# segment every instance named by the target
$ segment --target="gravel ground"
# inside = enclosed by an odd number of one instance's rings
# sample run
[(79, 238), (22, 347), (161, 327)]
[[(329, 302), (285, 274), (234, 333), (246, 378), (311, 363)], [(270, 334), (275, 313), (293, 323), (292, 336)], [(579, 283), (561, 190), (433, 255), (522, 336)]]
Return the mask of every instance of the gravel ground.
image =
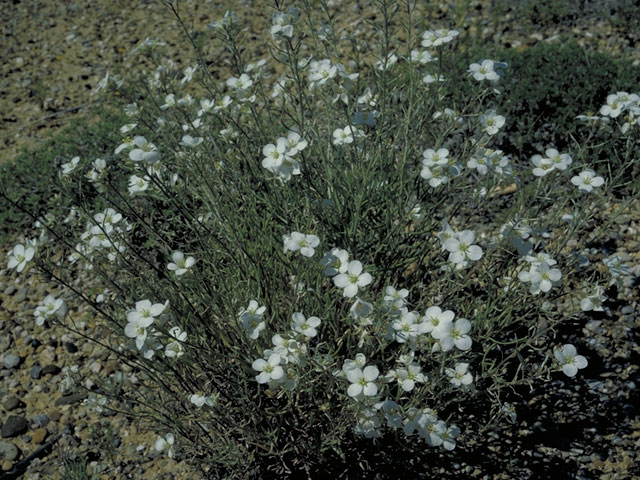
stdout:
[[(512, 424), (481, 440), (471, 438), (450, 457), (435, 452), (429, 466), (407, 466), (416, 478), (533, 478), (620, 479), (640, 478), (639, 364), (638, 327), (640, 323), (637, 280), (640, 273), (640, 204), (636, 204), (612, 226), (606, 243), (594, 246), (597, 255), (619, 254), (632, 270), (622, 290), (611, 292), (608, 312), (586, 316), (570, 327), (575, 333), (572, 339), (589, 358), (589, 367), (575, 380), (555, 379), (513, 399), (518, 419)], [(0, 479), (18, 478), (24, 465), (27, 479), (59, 478), (65, 459), (84, 459), (98, 478), (198, 479), (185, 462), (180, 463), (158, 456), (152, 448), (156, 436), (117, 413), (106, 411), (96, 413), (86, 393), (78, 394), (65, 390), (65, 368), (76, 364), (87, 390), (96, 388), (92, 377), (127, 369), (113, 355), (58, 326), (34, 326), (33, 310), (46, 294), (63, 295), (68, 301), (70, 317), (83, 335), (98, 336), (105, 334), (86, 308), (33, 273), (19, 275), (0, 270), (0, 424)], [(111, 65), (136, 70), (127, 53), (148, 35), (168, 41), (173, 58), (180, 58), (177, 29), (168, 12), (154, 2), (14, 0), (12, 7), (0, 9), (2, 74), (0, 81), (0, 161), (10, 158), (22, 147), (31, 148), (60, 129), (72, 117), (85, 114), (94, 100), (90, 93)], [(569, 33), (587, 45), (640, 58), (636, 47), (639, 33), (590, 15), (568, 26), (553, 25), (532, 33), (531, 26), (509, 26), (509, 11), (498, 23), (486, 15), (488, 2), (471, 2), (474, 14), (469, 31), (503, 44), (521, 48)], [(184, 2), (189, 21), (198, 29), (219, 17), (230, 2)], [(255, 33), (270, 25), (270, 13), (253, 13), (259, 2), (239, 1), (233, 7)], [(353, 24), (370, 14), (366, 2), (335, 2), (345, 11), (344, 22)], [(444, 27), (453, 13), (445, 4), (428, 12), (429, 19)], [(359, 478), (356, 469), (335, 477)], [(383, 475), (388, 466), (378, 464), (378, 471)], [(252, 43), (253, 52), (260, 53), (260, 45)], [(397, 478), (397, 472), (390, 472), (388, 478)]]

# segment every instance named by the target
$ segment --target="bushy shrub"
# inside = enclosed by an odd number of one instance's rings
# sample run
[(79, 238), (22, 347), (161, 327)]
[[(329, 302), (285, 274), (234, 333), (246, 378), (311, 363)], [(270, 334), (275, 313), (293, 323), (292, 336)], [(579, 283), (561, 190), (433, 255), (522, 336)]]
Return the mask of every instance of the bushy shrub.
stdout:
[[(62, 211), (70, 206), (69, 199), (61, 196), (61, 190), (56, 179), (61, 166), (75, 156), (95, 158), (103, 154), (119, 137), (118, 128), (126, 117), (118, 110), (97, 107), (92, 113), (100, 120), (88, 122), (86, 118), (74, 120), (59, 134), (32, 151), (24, 151), (10, 161), (0, 164), (0, 191), (4, 192), (0, 199), (0, 222), (3, 226), (2, 235), (14, 235), (32, 227), (34, 220), (40, 217), (46, 212), (54, 216), (60, 215)], [(84, 197), (91, 194), (84, 187)], [(102, 205), (98, 203), (94, 206), (98, 209)]]
[[(508, 64), (501, 86), (503, 93), (496, 101), (499, 109), (510, 121), (504, 130), (505, 134), (499, 146), (507, 153), (528, 158), (550, 143), (561, 149), (577, 148), (575, 137), (584, 135), (584, 121), (577, 117), (586, 114), (597, 114), (609, 94), (618, 91), (640, 91), (640, 67), (624, 59), (616, 59), (598, 51), (587, 51), (574, 40), (541, 43), (523, 50), (488, 47), (475, 47), (461, 55), (455, 68), (457, 75), (463, 76), (469, 63), (486, 58), (498, 58)], [(615, 143), (604, 150), (604, 155), (616, 166), (624, 160), (617, 157), (621, 147)], [(450, 93), (455, 100), (462, 102), (468, 93), (466, 89), (451, 88)]]
[[(505, 84), (501, 63), (490, 61), (470, 65), (463, 76), (451, 76), (456, 30), (425, 30), (404, 1), (406, 45), (389, 43), (388, 20), (394, 2), (381, 0), (380, 51), (365, 53), (355, 32), (342, 32), (304, 1), (301, 8), (274, 12), (268, 61), (244, 58), (237, 41), (241, 28), (232, 12), (210, 27), (226, 50), (211, 52), (231, 66), (232, 74), (219, 85), (207, 70), (207, 52), (198, 50), (198, 63), (181, 71), (161, 54), (162, 42), (147, 40), (137, 49), (154, 67), (133, 89), (121, 140), (106, 150), (104, 169), (85, 158), (62, 169), (60, 186), (74, 208), (45, 225), (40, 240), (12, 249), (8, 266), (21, 271), (31, 262), (93, 306), (113, 336), (97, 339), (135, 368), (133, 376), (119, 372), (102, 383), (100, 393), (147, 421), (159, 434), (155, 449), (210, 465), (211, 478), (263, 478), (289, 472), (329, 471), (363, 445), (360, 436), (420, 450), (423, 444), (452, 450), (458, 441), (487, 426), (488, 419), (470, 415), (474, 402), (485, 401), (492, 422), (513, 416), (504, 396), (509, 389), (562, 372), (573, 377), (588, 361), (554, 332), (559, 322), (603, 305), (602, 285), (617, 281), (621, 266), (615, 257), (607, 260), (611, 273), (584, 263), (585, 253), (572, 247), (570, 240), (590, 235), (594, 214), (606, 203), (611, 189), (625, 183), (628, 167), (612, 172), (594, 165), (588, 136), (571, 151), (548, 144), (525, 166), (495, 147), (507, 126), (518, 121), (499, 110)], [(35, 313), (38, 325), (67, 318), (62, 299), (47, 297)], [(445, 81), (471, 85), (467, 96), (450, 105)], [(85, 187), (106, 203), (101, 211), (83, 197)], [(636, 115), (637, 97), (625, 100), (625, 114)], [(634, 152), (636, 123), (627, 130), (628, 150)]]

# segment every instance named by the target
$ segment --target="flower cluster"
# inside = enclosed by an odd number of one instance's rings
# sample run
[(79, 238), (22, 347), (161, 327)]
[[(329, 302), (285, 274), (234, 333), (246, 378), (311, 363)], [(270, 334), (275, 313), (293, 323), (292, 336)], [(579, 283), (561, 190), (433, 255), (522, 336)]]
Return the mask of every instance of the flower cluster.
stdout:
[(133, 227), (122, 215), (111, 208), (107, 208), (102, 212), (95, 214), (92, 220), (86, 224), (86, 230), (80, 235), (81, 243), (76, 244), (74, 251), (68, 258), (69, 262), (74, 263), (84, 257), (89, 261), (86, 265), (89, 270), (92, 266), (93, 254), (99, 252), (104, 253), (110, 262), (114, 262), (120, 253), (125, 252), (124, 240), (126, 235)]
[(293, 157), (306, 148), (308, 144), (298, 133), (293, 131), (288, 133), (287, 137), (279, 137), (275, 144), (269, 144), (263, 147), (262, 151), (264, 158), (262, 162), (262, 166), (278, 176), (281, 180), (286, 181), (290, 180), (292, 175), (300, 175), (301, 172), (299, 162)]
[(539, 177), (545, 176), (555, 170), (565, 171), (572, 163), (572, 158), (567, 153), (559, 153), (555, 148), (550, 148), (545, 151), (546, 156), (534, 155), (531, 159), (531, 161), (534, 166), (533, 171), (533, 175)]
[(454, 162), (449, 157), (449, 149), (441, 148), (437, 150), (431, 149), (427, 149), (423, 151), (422, 169), (420, 175), (423, 179), (428, 180), (430, 186), (434, 188), (448, 182), (450, 174), (454, 174), (456, 170), (453, 168)]
[(541, 252), (535, 255), (528, 255), (524, 257), (529, 266), (529, 270), (521, 270), (518, 275), (519, 280), (530, 285), (530, 293), (536, 295), (542, 292), (547, 293), (554, 285), (558, 285), (562, 277), (560, 269), (555, 268), (551, 268), (558, 263), (546, 253)]

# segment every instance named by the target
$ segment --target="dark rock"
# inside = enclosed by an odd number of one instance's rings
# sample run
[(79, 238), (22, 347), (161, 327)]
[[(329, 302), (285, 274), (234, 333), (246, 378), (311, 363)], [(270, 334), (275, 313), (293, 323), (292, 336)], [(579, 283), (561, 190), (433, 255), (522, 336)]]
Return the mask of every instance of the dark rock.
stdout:
[(81, 402), (83, 400), (87, 397), (86, 393), (81, 392), (81, 393), (72, 394), (63, 396), (55, 400), (55, 406), (66, 405), (70, 405)]
[(14, 437), (26, 432), (28, 429), (28, 422), (24, 417), (20, 416), (10, 415), (2, 427), (1, 434), (2, 438), (9, 438)]
[(19, 399), (15, 397), (10, 397), (4, 402), (4, 406), (5, 410), (10, 411), (15, 410), (13, 409), (19, 408), (23, 405), (20, 399)]
[(78, 347), (74, 344), (71, 342), (65, 342), (64, 346), (68, 353), (74, 353), (78, 352)]
[(38, 339), (34, 338), (32, 338), (30, 342), (30, 345), (34, 348), (40, 347), (41, 343)]
[(42, 375), (43, 370), (41, 366), (39, 364), (35, 364), (32, 368), (30, 372), (30, 376), (34, 379), (39, 379)]
[(42, 371), (43, 375), (49, 375), (47, 374), (55, 375), (61, 371), (60, 367), (52, 364), (44, 367)]

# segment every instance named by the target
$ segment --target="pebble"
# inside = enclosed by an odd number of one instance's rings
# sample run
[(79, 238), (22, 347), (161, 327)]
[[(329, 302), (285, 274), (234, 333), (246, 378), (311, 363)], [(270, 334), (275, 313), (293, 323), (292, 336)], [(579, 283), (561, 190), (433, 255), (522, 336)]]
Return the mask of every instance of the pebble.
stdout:
[(9, 442), (4, 441), (0, 441), (0, 459), (7, 461), (12, 461), (16, 459), (19, 455), (19, 451), (17, 447), (13, 444)]
[(71, 342), (65, 342), (64, 345), (66, 350), (70, 353), (74, 353), (78, 352), (78, 348), (76, 345)]
[(26, 419), (22, 416), (10, 415), (2, 427), (1, 433), (2, 438), (9, 438), (17, 436), (27, 431), (28, 427), (28, 423)]
[(43, 375), (55, 375), (61, 371), (60, 367), (56, 365), (52, 364), (45, 366), (42, 371)]
[(33, 432), (32, 436), (33, 442), (39, 444), (43, 443), (48, 433), (46, 429), (44, 428), (39, 428)]
[(4, 291), (3, 294), (7, 296), (13, 295), (15, 293), (16, 289), (17, 288), (13, 285), (9, 285)]
[(21, 359), (18, 355), (10, 353), (11, 354), (7, 354), (4, 358), (4, 364), (5, 368), (10, 369), (16, 367), (21, 363)]
[(23, 286), (19, 288), (15, 297), (14, 300), (16, 303), (20, 303), (24, 301), (26, 299), (27, 295), (27, 288)]
[(37, 364), (32, 367), (32, 368), (30, 372), (30, 376), (34, 379), (39, 379), (42, 375), (43, 371), (42, 367), (38, 364)]
[(65, 405), (71, 405), (79, 402), (83, 400), (87, 397), (87, 394), (83, 392), (84, 393), (79, 393), (67, 395), (58, 398), (54, 402), (56, 406)]
[(10, 411), (20, 407), (22, 402), (17, 398), (12, 396), (12, 397), (7, 398), (4, 403), (4, 406), (5, 410)]
[(41, 428), (46, 427), (50, 420), (50, 417), (46, 414), (38, 414), (31, 418), (30, 421), (31, 425), (35, 428)]

